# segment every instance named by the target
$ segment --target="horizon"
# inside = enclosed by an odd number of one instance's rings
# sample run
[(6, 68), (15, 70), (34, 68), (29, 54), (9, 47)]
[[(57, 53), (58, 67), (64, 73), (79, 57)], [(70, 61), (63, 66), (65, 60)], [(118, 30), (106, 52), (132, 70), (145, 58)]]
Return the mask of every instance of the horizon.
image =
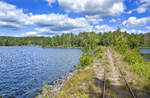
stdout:
[(63, 34), (64, 33), (71, 33), (78, 34), (81, 32), (102, 32), (115, 31), (119, 26), (121, 29), (121, 31), (125, 31), (129, 33), (138, 33), (136, 34), (150, 32), (150, 14), (149, 16), (150, 10), (150, 0), (107, 0), (109, 1), (101, 0), (92, 0), (94, 1), (87, 0), (81, 1), (83, 0), (70, 1), (72, 0), (29, 0), (31, 1), (23, 0), (1, 0), (0, 3), (0, 36), (17, 37), (40, 36), (45, 36), (45, 37)]
[[(84, 31), (83, 32), (79, 32), (76, 34), (71, 32), (69, 33), (70, 32), (64, 33), (53, 35), (48, 36), (44, 35), (35, 35), (21, 36), (10, 36), (12, 35), (8, 36), (10, 35), (6, 36), (4, 35), (2, 36), (0, 34), (0, 37), (13, 37), (19, 38), (30, 37), (46, 37), (44, 38), (52, 37), (50, 38), (57, 36), (61, 36), (63, 34), (71, 34), (71, 33), (75, 35), (79, 35), (80, 33), (84, 33)], [(150, 32), (146, 32), (136, 33), (131, 32), (123, 31), (121, 29), (119, 30), (123, 33), (133, 34), (137, 35), (144, 34), (142, 35), (150, 34)], [(93, 32), (95, 31), (87, 32), (85, 31), (87, 33), (92, 33), (92, 32), (96, 34), (100, 34), (101, 33), (101, 34), (108, 33), (112, 33), (116, 31), (117, 29), (113, 31), (102, 32)]]

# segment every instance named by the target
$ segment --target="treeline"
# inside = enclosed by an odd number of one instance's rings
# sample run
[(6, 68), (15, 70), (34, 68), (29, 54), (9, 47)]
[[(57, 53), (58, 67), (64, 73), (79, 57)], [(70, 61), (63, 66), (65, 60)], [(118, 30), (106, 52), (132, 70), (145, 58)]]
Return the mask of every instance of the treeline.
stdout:
[(37, 46), (35, 45), (46, 47), (68, 47), (72, 48), (77, 47), (82, 47), (86, 49), (86, 50), (93, 49), (97, 46), (95, 45), (111, 46), (115, 46), (119, 44), (119, 42), (122, 47), (122, 41), (126, 41), (125, 43), (132, 49), (138, 47), (150, 47), (150, 33), (142, 34), (130, 34), (126, 32), (121, 32), (119, 27), (116, 31), (112, 32), (99, 33), (89, 32), (83, 32), (76, 35), (72, 33), (63, 34), (61, 35), (57, 35), (53, 37), (9, 37), (1, 36), (0, 39), (0, 46), (19, 46), (23, 45), (28, 46)]
[(139, 77), (145, 77), (147, 80), (147, 84), (145, 84), (145, 87), (146, 91), (150, 91), (150, 62), (143, 59), (140, 53), (139, 52), (139, 48), (146, 47), (146, 48), (150, 47), (150, 33), (140, 34), (136, 34), (128, 32), (121, 32), (120, 28), (119, 27), (116, 31), (112, 32), (99, 33), (91, 32), (82, 32), (77, 35), (72, 33), (70, 33), (59, 35), (52, 37), (7, 37), (1, 36), (0, 39), (0, 46), (19, 46), (23, 45), (28, 46), (36, 46), (36, 45), (44, 47), (49, 47), (76, 48), (81, 48), (85, 50), (84, 54), (80, 57), (80, 62), (79, 67), (83, 66), (82, 67), (90, 65), (93, 61), (94, 57), (101, 58), (103, 55), (103, 48), (102, 50), (101, 46), (108, 46), (110, 47), (122, 55), (123, 59), (127, 64), (126, 66), (128, 70), (129, 70), (136, 73)]

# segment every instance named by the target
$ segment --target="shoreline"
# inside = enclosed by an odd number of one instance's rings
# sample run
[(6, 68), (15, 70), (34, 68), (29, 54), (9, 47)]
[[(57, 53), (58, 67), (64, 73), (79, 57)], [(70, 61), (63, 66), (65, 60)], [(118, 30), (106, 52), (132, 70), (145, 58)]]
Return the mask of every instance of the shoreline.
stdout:
[(72, 76), (76, 74), (79, 70), (80, 69), (74, 69), (70, 71), (64, 75), (60, 76), (60, 77), (49, 84), (47, 85), (51, 87), (50, 88), (54, 91), (56, 91), (66, 83), (67, 80), (68, 82), (69, 78), (70, 80)]
[(48, 84), (45, 84), (43, 87), (37, 90), (32, 94), (29, 96), (32, 98), (41, 97), (39, 96), (43, 93), (47, 93), (48, 92), (43, 92), (43, 90), (42, 90), (45, 86), (46, 85), (48, 85), (51, 89), (52, 91), (56, 91), (62, 87), (63, 85), (64, 87), (64, 85), (68, 80), (72, 78), (72, 76), (76, 74), (80, 69), (78, 68), (79, 69), (74, 68), (74, 69), (70, 71), (64, 75), (60, 76), (59, 78)]

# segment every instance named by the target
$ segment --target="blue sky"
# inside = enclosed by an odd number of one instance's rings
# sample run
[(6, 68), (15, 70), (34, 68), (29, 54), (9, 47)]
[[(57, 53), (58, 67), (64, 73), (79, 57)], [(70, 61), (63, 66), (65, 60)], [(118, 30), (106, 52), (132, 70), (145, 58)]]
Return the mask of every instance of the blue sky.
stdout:
[(114, 31), (119, 26), (120, 26), (122, 31), (126, 31), (129, 33), (145, 33), (150, 31), (150, 0), (0, 0), (0, 36), (50, 36), (64, 33), (68, 33), (72, 32), (76, 34), (80, 32), (86, 31), (91, 32), (91, 31), (98, 32)]

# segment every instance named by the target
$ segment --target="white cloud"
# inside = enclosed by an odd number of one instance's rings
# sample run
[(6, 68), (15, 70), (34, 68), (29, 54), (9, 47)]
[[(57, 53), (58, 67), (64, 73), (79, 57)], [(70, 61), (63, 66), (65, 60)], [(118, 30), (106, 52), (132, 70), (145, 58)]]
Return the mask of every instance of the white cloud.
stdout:
[(132, 14), (132, 11), (131, 10), (126, 13), (131, 14)]
[(24, 25), (28, 24), (28, 21), (26, 21), (28, 17), (28, 15), (24, 14), (22, 9), (17, 9), (16, 6), (9, 4), (8, 4), (4, 2), (0, 1), (0, 26), (3, 27), (11, 28), (16, 29), (22, 27)]
[(146, 26), (145, 28), (149, 30), (150, 30), (150, 26)]
[(137, 8), (130, 11), (127, 13), (129, 14), (133, 13), (135, 11), (140, 14), (143, 13), (144, 13), (149, 10), (150, 4), (150, 0), (140, 0), (139, 4), (140, 4)]
[[(104, 32), (115, 31), (117, 28), (112, 27), (108, 25), (97, 25), (95, 31), (98, 32)], [(123, 32), (127, 31), (126, 32), (131, 34), (132, 33), (139, 33), (137, 34), (142, 33), (147, 33), (149, 31), (144, 30), (146, 31), (142, 30), (132, 29), (121, 28), (122, 33)]]
[(110, 19), (112, 20), (108, 21), (112, 23), (113, 22), (117, 22), (117, 20), (115, 19)]
[(30, 36), (34, 36), (38, 34), (38, 32), (30, 31), (31, 32), (26, 32), (19, 35), (14, 35), (18, 37)]
[(25, 34), (29, 35), (33, 35), (38, 33), (36, 32), (28, 32)]
[(50, 8), (52, 5), (52, 3), (56, 2), (56, 0), (46, 0), (49, 4)]
[[(92, 30), (92, 28), (89, 23), (85, 18), (76, 18), (74, 19), (67, 16), (69, 15), (57, 14), (41, 14), (33, 15), (32, 13), (28, 14), (24, 14), (23, 10), (21, 9), (17, 9), (16, 6), (9, 4), (0, 1), (0, 27), (10, 28), (17, 29), (22, 27), (26, 25), (30, 25), (35, 26), (38, 28), (40, 28), (41, 32), (46, 32), (46, 31), (51, 33), (54, 32), (62, 32), (75, 31)], [(26, 33), (27, 35), (30, 33)]]
[(73, 19), (68, 17), (67, 15), (55, 14), (44, 14), (40, 15), (35, 15), (31, 16), (29, 20), (30, 20), (32, 25), (35, 25), (41, 27), (45, 27), (50, 29), (50, 31), (54, 31), (58, 32), (61, 31), (65, 31), (77, 29), (82, 29), (90, 27), (89, 23), (88, 22), (85, 18), (77, 18)]
[(105, 21), (103, 19), (98, 16), (94, 15), (96, 16), (85, 16), (85, 17), (89, 23), (94, 24), (98, 24), (100, 22)]
[(35, 28), (35, 30), (41, 33), (44, 33), (42, 32), (47, 33), (54, 33), (48, 28)]
[(144, 13), (148, 11), (150, 7), (150, 0), (138, 0), (140, 1), (136, 1), (138, 6), (138, 7), (127, 12), (128, 14), (132, 14), (134, 11), (140, 14)]
[(123, 21), (123, 23), (122, 24), (127, 27), (141, 27), (145, 26), (148, 22), (149, 20), (150, 22), (150, 17), (145, 17), (137, 19), (136, 17), (129, 17), (127, 20)]
[[(140, 6), (132, 11), (135, 11), (138, 12), (140, 15), (141, 13), (145, 13), (149, 9), (149, 6), (150, 6), (150, 2), (144, 2), (144, 0), (143, 1), (142, 0)], [(145, 1), (146, 1), (146, 0)]]
[(141, 0), (141, 2), (148, 3), (150, 3), (150, 0)]
[(95, 26), (96, 33), (97, 32), (102, 32), (115, 31), (115, 29), (114, 28), (107, 25), (99, 25)]
[(90, 16), (97, 15), (101, 16), (101, 17), (105, 16), (103, 17), (108, 16), (117, 16), (124, 12), (125, 7), (123, 3), (123, 0), (91, 0), (93, 1), (89, 0), (58, 0), (59, 6), (64, 10), (67, 12), (72, 12), (79, 13)]
[(50, 30), (52, 29), (45, 27), (41, 28), (35, 28), (35, 31), (39, 33), (37, 34), (44, 35), (57, 35), (63, 33), (68, 33), (64, 31), (59, 32), (53, 31)]
[(130, 29), (122, 28), (121, 31), (123, 32), (127, 31), (126, 32), (131, 34), (132, 33), (138, 34), (141, 33), (147, 33), (147, 31), (138, 30), (134, 29)]
[[(109, 26), (110, 25), (96, 25), (99, 23), (103, 21), (103, 17), (114, 16), (120, 15), (120, 14), (124, 12), (125, 7), (123, 4), (123, 0), (75, 0), (76, 1), (70, 0), (58, 0), (59, 6), (67, 12), (71, 12), (80, 13), (84, 15), (85, 15), (85, 17), (77, 18), (71, 18), (66, 14), (31, 14), (33, 13), (25, 14), (22, 9), (18, 9), (16, 6), (0, 1), (0, 27), (10, 28), (17, 29), (23, 27), (27, 25), (31, 25), (35, 27), (33, 32), (27, 32), (22, 34), (22, 36), (43, 35), (54, 35), (63, 33), (74, 32), (92, 31), (101, 32), (114, 31), (115, 29), (114, 28)], [(121, 23), (124, 25), (128, 27), (142, 27), (146, 25), (150, 19), (150, 17), (137, 18), (135, 17), (131, 17)], [(49, 3), (50, 7), (52, 3), (56, 2), (56, 0), (45, 0)], [(145, 10), (141, 8), (138, 13), (142, 13), (146, 11), (147, 9)], [(142, 0), (143, 3), (146, 4), (150, 1), (147, 0)], [(118, 19), (113, 19), (108, 22), (114, 22), (118, 21)], [(133, 33), (133, 31), (137, 32), (136, 30), (132, 30)], [(144, 27), (148, 29), (150, 27)], [(131, 12), (128, 13), (132, 13), (132, 10)], [(90, 25), (93, 24), (95, 25)]]
[[(68, 13), (70, 12), (79, 13), (85, 15), (85, 16), (87, 20), (90, 24), (97, 24), (102, 21), (103, 21), (104, 16), (105, 17), (109, 17), (109, 16), (113, 17), (114, 16), (118, 16), (124, 12), (125, 8), (124, 4), (124, 0), (91, 0), (93, 1), (89, 0), (58, 0), (59, 5), (61, 9), (62, 9)], [(50, 1), (49, 3), (51, 3)]]
[(146, 12), (148, 8), (144, 6), (141, 6), (136, 9), (136, 10), (138, 13), (142, 13)]
[(0, 27), (8, 28), (15, 29), (13, 30), (20, 28), (22, 26), (19, 24), (11, 22), (9, 23), (5, 21), (0, 21)]
[[(38, 31), (44, 28), (35, 28), (35, 31), (31, 31), (22, 33), (18, 35), (14, 35), (17, 37), (21, 37), (34, 36), (46, 36), (44, 37), (54, 36), (59, 34), (61, 33), (54, 33), (50, 32), (52, 33), (48, 32), (43, 31), (45, 32)], [(37, 30), (37, 31), (36, 32), (36, 30)]]

